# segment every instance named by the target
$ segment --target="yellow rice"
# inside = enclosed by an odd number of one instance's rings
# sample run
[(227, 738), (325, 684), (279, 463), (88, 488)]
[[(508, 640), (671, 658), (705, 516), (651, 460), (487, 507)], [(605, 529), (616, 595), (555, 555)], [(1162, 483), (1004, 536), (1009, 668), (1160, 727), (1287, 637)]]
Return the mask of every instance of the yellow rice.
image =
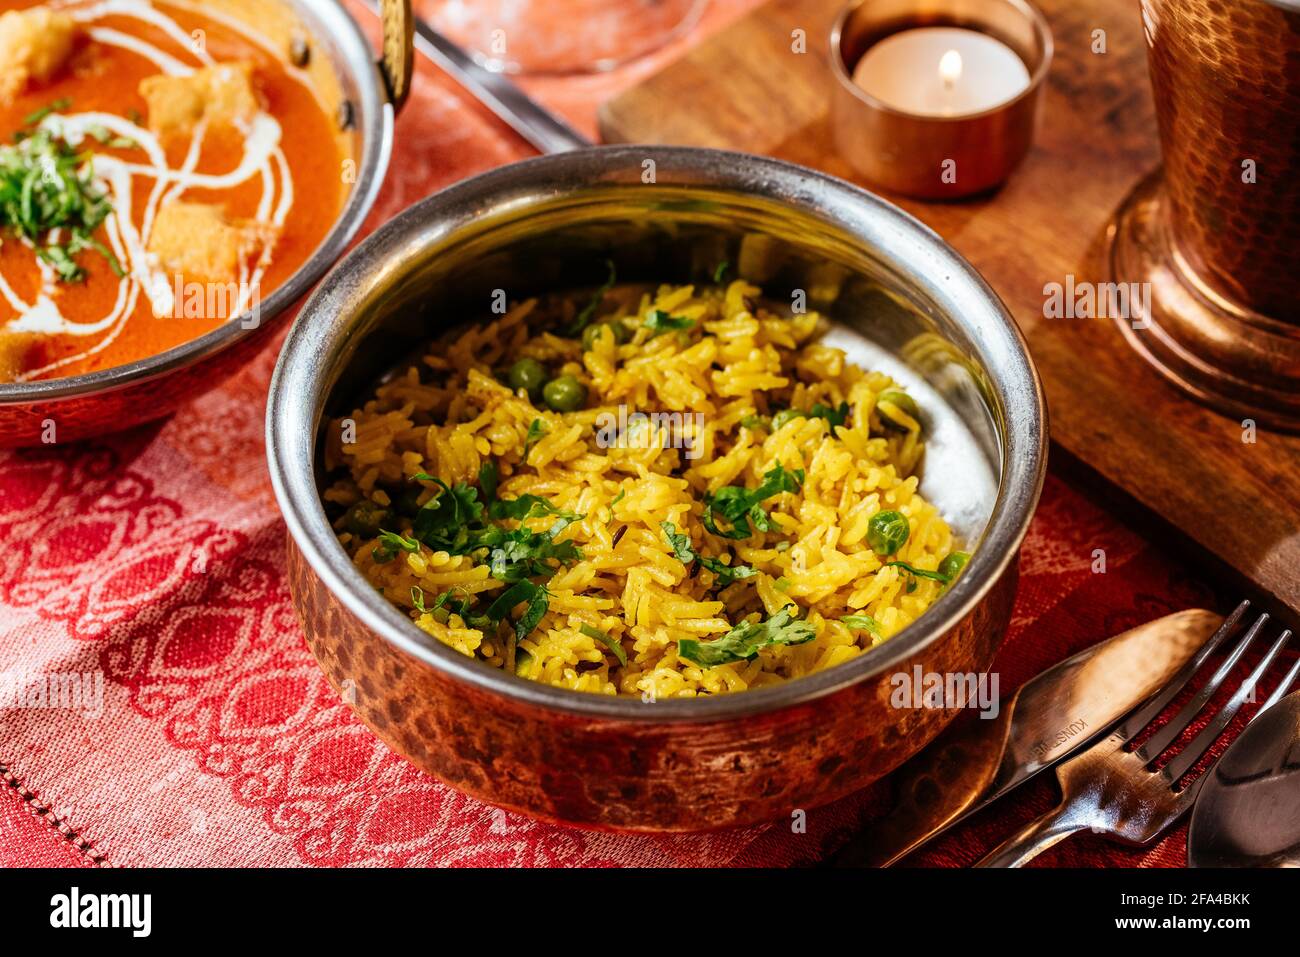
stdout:
[[(615, 314), (633, 335), (622, 345), (605, 329), (585, 353), (581, 341), (558, 335), (532, 299), (487, 324), (469, 326), (438, 344), (408, 370), (383, 384), (361, 410), (330, 428), (326, 465), (338, 471), (324, 498), (341, 507), (366, 498), (383, 507), (418, 473), (474, 484), (485, 459), (497, 462), (501, 497), (535, 494), (584, 517), (560, 534), (580, 545), (583, 557), (549, 579), (550, 607), (537, 628), (513, 647), (509, 620), (491, 633), (468, 626), (459, 616), (417, 611), (413, 586), (430, 598), (448, 591), (489, 601), (505, 587), (471, 556), (419, 549), (382, 564), (374, 560), (375, 543), (336, 528), (357, 569), (431, 637), (491, 667), (504, 667), (509, 656), (524, 677), (579, 691), (662, 699), (733, 692), (777, 683), (844, 663), (900, 631), (930, 607), (945, 585), (889, 565), (866, 543), (867, 523), (881, 509), (897, 510), (907, 518), (911, 533), (895, 558), (932, 572), (954, 548), (953, 534), (935, 507), (919, 496), (914, 471), (924, 451), (920, 428), (886, 429), (875, 404), (882, 391), (899, 387), (888, 376), (851, 365), (843, 351), (818, 342), (824, 323), (814, 312), (782, 317), (755, 305), (761, 290), (738, 280), (726, 286), (667, 287), (627, 295)], [(701, 522), (701, 497), (728, 485), (756, 488), (776, 464), (807, 473), (800, 492), (780, 494), (764, 503), (778, 529), (733, 542), (708, 533)], [(793, 602), (817, 636), (805, 644), (764, 647), (754, 659), (703, 668), (678, 656), (678, 640), (716, 638), (744, 619), (768, 618)], [(663, 432), (633, 448), (602, 448), (597, 440), (598, 418), (629, 409), (704, 413), (692, 459)], [(524, 390), (514, 394), (498, 375), (521, 357), (532, 357), (587, 386), (586, 408), (561, 414), (533, 404)], [(719, 589), (711, 572), (679, 561), (660, 526), (667, 520), (689, 535), (696, 553), (752, 566), (758, 573)], [(851, 409), (845, 425), (833, 427), (823, 418), (796, 418), (774, 431), (739, 424), (784, 407), (809, 409), (816, 403)], [(642, 325), (653, 309), (695, 321), (690, 331), (654, 335)], [(602, 643), (581, 632), (584, 624), (619, 641), (629, 661), (624, 668)], [(880, 634), (840, 623), (844, 615), (871, 615)], [(531, 423), (540, 419), (547, 431), (523, 456)], [(441, 491), (426, 481), (423, 503)], [(548, 527), (548, 518), (527, 520), (537, 531)], [(405, 517), (391, 531), (410, 532)]]

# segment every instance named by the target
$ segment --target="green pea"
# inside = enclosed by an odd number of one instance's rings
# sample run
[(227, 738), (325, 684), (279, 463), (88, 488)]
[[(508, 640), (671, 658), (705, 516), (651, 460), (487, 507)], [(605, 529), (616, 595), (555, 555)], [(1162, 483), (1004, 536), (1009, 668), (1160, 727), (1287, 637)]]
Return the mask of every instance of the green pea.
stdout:
[(950, 583), (956, 577), (969, 561), (970, 554), (959, 551), (954, 551), (944, 558), (939, 564), (937, 569), (938, 573), (946, 577)]
[(873, 515), (868, 524), (867, 541), (874, 551), (883, 556), (895, 555), (907, 541), (910, 533), (909, 523), (905, 516), (895, 510), (885, 510)]
[(365, 498), (349, 507), (344, 516), (344, 530), (361, 537), (368, 538), (377, 536), (381, 528), (389, 524), (392, 516), (390, 511)]
[(557, 412), (570, 412), (582, 407), (585, 403), (587, 395), (586, 387), (571, 375), (564, 375), (547, 382), (543, 390), (543, 398), (548, 407)]
[(914, 399), (906, 393), (898, 390), (887, 390), (879, 395), (877, 402), (877, 407), (885, 426), (908, 432), (911, 426), (895, 415), (900, 412), (919, 423), (919, 409)]
[(592, 350), (603, 329), (609, 329), (617, 346), (627, 342), (631, 334), (625, 325), (617, 320), (607, 320), (606, 322), (589, 324), (583, 332), (582, 341), (584, 350)]
[(772, 427), (773, 431), (777, 431), (792, 420), (799, 418), (805, 418), (806, 414), (802, 411), (797, 409), (784, 409), (776, 412), (772, 419)]
[(523, 358), (514, 363), (508, 372), (508, 381), (512, 389), (516, 391), (523, 389), (527, 391), (530, 396), (536, 399), (544, 385), (547, 374), (545, 367), (535, 359), (529, 358)]

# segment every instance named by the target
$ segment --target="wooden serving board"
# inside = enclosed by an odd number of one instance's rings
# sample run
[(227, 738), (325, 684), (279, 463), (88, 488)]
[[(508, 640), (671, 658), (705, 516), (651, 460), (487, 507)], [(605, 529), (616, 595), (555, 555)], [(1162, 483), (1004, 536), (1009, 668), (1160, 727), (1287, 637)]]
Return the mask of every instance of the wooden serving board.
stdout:
[[(1293, 616), (1300, 608), (1300, 438), (1262, 431), (1246, 442), (1242, 425), (1184, 398), (1138, 358), (1109, 319), (1044, 319), (1044, 286), (1074, 278), (1107, 281), (1101, 258), (1108, 219), (1134, 185), (1160, 162), (1138, 5), (1131, 0), (1037, 0), (1053, 27), (1056, 51), (1035, 148), (1002, 190), (989, 198), (955, 203), (925, 203), (886, 195), (938, 231), (978, 268), (1004, 299), (1027, 336), (1047, 389), (1054, 443), (1165, 520), (1157, 525), (1175, 542), (1185, 537), (1216, 559), (1212, 567), (1236, 572), (1255, 598), (1272, 598)], [(600, 119), (605, 141), (712, 146), (772, 155), (856, 180), (853, 170), (834, 152), (827, 118), (832, 78), (826, 65), (829, 30), (843, 0), (772, 0), (696, 47), (680, 60), (604, 105)], [(791, 35), (796, 28), (807, 31), (807, 53), (792, 52)], [(1105, 30), (1107, 53), (1092, 53), (1093, 30)], [(1087, 542), (1081, 548), (1105, 548), (1105, 542)]]

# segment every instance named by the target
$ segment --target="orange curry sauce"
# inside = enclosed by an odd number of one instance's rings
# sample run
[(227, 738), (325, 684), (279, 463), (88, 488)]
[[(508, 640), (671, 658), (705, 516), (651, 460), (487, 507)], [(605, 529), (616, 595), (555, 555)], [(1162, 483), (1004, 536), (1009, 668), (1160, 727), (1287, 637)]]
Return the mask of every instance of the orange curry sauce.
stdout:
[[(278, 122), (283, 132), (279, 144), (292, 174), (294, 201), (282, 228), (275, 235), (271, 261), (257, 289), (262, 300), (297, 270), (328, 233), (336, 219), (346, 191), (342, 150), (334, 119), (311, 90), (275, 54), (232, 26), (171, 4), (154, 0), (153, 7), (170, 17), (189, 35), (201, 29), (208, 53), (220, 64), (244, 60), (254, 63), (254, 86), (263, 109)], [(50, 83), (32, 85), (0, 108), (0, 139), (10, 143), (28, 117), (60, 100), (70, 101), (60, 114), (103, 112), (129, 118), (147, 129), (147, 106), (138, 89), (142, 79), (160, 74), (159, 64), (144, 55), (85, 36), (84, 31), (69, 62)], [(116, 335), (104, 349), (41, 376), (51, 378), (102, 370), (153, 355), (207, 333), (227, 320), (225, 315), (185, 317), (185, 303), (178, 302), (173, 316), (155, 318), (149, 296), (142, 294)], [(110, 312), (119, 294), (119, 278), (101, 254), (89, 249), (76, 257), (88, 276), (79, 283), (57, 283), (52, 299), (69, 322), (98, 321)], [(0, 232), (0, 270), (14, 292), (25, 302), (34, 302), (43, 284), (34, 252), (6, 228)], [(23, 368), (33, 370), (86, 351), (106, 335), (25, 334)], [(187, 202), (217, 204), (232, 218), (254, 218), (263, 188), (262, 177), (254, 176), (237, 186), (219, 191), (188, 188), (178, 198)], [(195, 173), (227, 174), (238, 167), (245, 147), (242, 135), (232, 128), (208, 129)], [(89, 26), (111, 28), (141, 38), (189, 67), (204, 65), (184, 45), (158, 27), (134, 17), (108, 15)], [(134, 222), (139, 225), (154, 182), (147, 176), (133, 176)], [(190, 147), (190, 137), (163, 142), (170, 168), (180, 168)], [(116, 149), (88, 139), (82, 148), (140, 163), (146, 162), (139, 151)], [(17, 314), (11, 303), (0, 297), (0, 345)], [(32, 0), (0, 0), (0, 13), (40, 5)], [(102, 225), (95, 237), (108, 244)]]

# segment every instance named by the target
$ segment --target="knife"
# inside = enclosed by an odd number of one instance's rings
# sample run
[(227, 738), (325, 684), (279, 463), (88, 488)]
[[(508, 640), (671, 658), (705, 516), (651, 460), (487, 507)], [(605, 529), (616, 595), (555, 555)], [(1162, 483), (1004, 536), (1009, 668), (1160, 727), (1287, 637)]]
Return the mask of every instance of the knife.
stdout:
[[(438, 32), (419, 16), (413, 16), (416, 48), (457, 81), (523, 138), (543, 153), (556, 153), (592, 146), (591, 142), (558, 117), (532, 99), (505, 75), (488, 70), (479, 64), (462, 48)], [(380, 17), (380, 0), (365, 0), (367, 7)]]
[(1054, 666), (1022, 685), (993, 720), (961, 719), (893, 773), (897, 803), (886, 815), (873, 820), (825, 863), (834, 867), (886, 867), (1025, 781), (1097, 739), (1134, 708), (1162, 688), (1218, 628), (1224, 619), (1208, 610), (1194, 609), (1165, 616), (1099, 643)]

